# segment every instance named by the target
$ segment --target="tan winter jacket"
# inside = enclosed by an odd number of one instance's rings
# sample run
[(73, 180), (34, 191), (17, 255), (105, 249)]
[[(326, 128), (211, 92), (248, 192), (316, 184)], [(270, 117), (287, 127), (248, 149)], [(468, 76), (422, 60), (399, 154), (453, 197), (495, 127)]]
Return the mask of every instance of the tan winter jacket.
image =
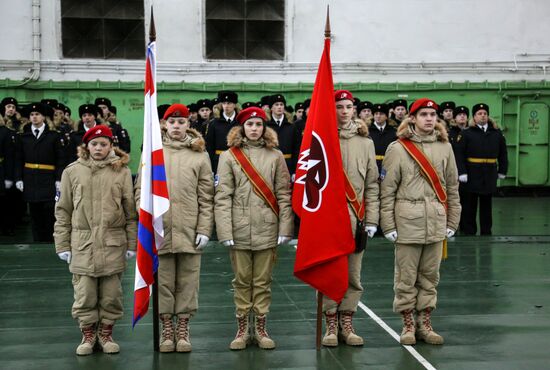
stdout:
[(255, 142), (250, 141), (242, 135), (242, 126), (231, 128), (227, 138), (229, 147), (241, 147), (276, 196), (280, 210), (278, 218), (264, 200), (254, 192), (251, 184), (244, 172), (229, 151), (223, 152), (220, 156), (218, 167), (219, 182), (216, 187), (215, 204), (215, 216), (218, 240), (222, 241), (234, 240), (236, 249), (261, 250), (276, 247), (278, 235), (293, 236), (293, 216), (291, 204), (290, 176), (282, 153), (276, 148), (278, 144), (277, 135), (272, 129), (268, 128), (263, 138)]
[[(357, 119), (344, 126), (338, 128), (339, 134), (340, 147), (344, 169), (350, 180), (359, 199), (365, 199), (366, 203), (366, 211), (364, 219), (367, 225), (377, 226), (379, 221), (379, 208), (380, 204), (379, 199), (378, 168), (376, 162), (375, 150), (373, 141), (368, 136), (368, 127), (362, 120)], [(355, 233), (356, 223), (357, 219), (353, 210), (348, 202), (348, 208), (350, 215), (353, 233)]]
[(428, 181), (421, 175), (420, 168), (399, 142), (393, 142), (388, 148), (382, 164), (381, 201), (381, 226), (385, 234), (397, 230), (398, 238), (396, 242), (410, 244), (425, 244), (437, 242), (446, 238), (446, 228), (454, 230), (458, 228), (461, 210), (458, 192), (458, 173), (452, 148), (448, 140), (444, 122), (438, 119), (433, 135), (421, 137), (414, 130), (411, 120), (407, 118), (400, 125), (397, 132), (398, 138), (409, 138), (421, 149), (434, 166), (447, 193), (448, 210), (440, 203)]
[(125, 251), (136, 249), (137, 224), (131, 172), (127, 166), (130, 156), (116, 148), (102, 161), (93, 161), (86, 150), (79, 148), (79, 159), (67, 166), (62, 175), (60, 195), (55, 209), (56, 222), (54, 228), (56, 252), (72, 251), (72, 258), (69, 268), (72, 273), (97, 277), (110, 275), (122, 272), (126, 266)]
[[(195, 240), (198, 233), (211, 237), (214, 218), (213, 214), (214, 186), (211, 166), (208, 154), (205, 150), (205, 142), (201, 135), (194, 129), (188, 129), (186, 137), (181, 141), (171, 139), (167, 134), (163, 134), (163, 148), (168, 190), (170, 201), (170, 209), (163, 215), (164, 234), (164, 242), (158, 252), (159, 255), (170, 253), (201, 253), (196, 247)], [(139, 208), (140, 190), (140, 174), (136, 182), (136, 203)]]

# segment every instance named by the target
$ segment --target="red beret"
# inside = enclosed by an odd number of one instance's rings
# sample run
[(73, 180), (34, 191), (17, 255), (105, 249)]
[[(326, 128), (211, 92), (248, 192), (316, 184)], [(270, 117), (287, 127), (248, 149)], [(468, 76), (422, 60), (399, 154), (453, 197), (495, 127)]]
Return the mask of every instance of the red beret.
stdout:
[(248, 119), (253, 118), (260, 118), (265, 122), (267, 121), (267, 117), (265, 111), (258, 107), (254, 107), (254, 106), (242, 110), (237, 116), (236, 119), (239, 124), (244, 124)]
[(172, 104), (166, 111), (163, 117), (164, 121), (170, 117), (181, 117), (188, 118), (189, 116), (189, 111), (188, 107), (182, 104), (176, 103), (177, 104)]
[(337, 90), (335, 93), (335, 102), (337, 102), (341, 100), (349, 100), (354, 101), (354, 97), (353, 97), (352, 93), (346, 90)]
[(436, 110), (436, 112), (439, 108), (437, 104), (432, 100), (428, 98), (422, 98), (417, 100), (412, 104), (412, 105), (409, 112), (410, 115), (414, 115), (419, 109), (426, 108), (431, 108)]
[(84, 144), (88, 144), (88, 142), (96, 138), (100, 137), (104, 137), (108, 138), (112, 141), (113, 140), (113, 136), (112, 132), (110, 128), (104, 125), (97, 125), (90, 129), (84, 134), (83, 139)]

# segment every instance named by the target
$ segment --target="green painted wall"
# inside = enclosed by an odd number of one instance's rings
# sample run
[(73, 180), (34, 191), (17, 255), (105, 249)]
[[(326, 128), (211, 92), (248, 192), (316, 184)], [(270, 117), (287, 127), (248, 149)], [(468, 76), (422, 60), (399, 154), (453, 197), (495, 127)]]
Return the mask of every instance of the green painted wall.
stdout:
[[(500, 125), (507, 139), (510, 162), (509, 178), (501, 182), (501, 185), (517, 186), (532, 185), (550, 185), (550, 176), (540, 174), (534, 178), (525, 174), (543, 168), (546, 174), (550, 174), (550, 160), (548, 146), (548, 116), (545, 112), (550, 106), (550, 81), (537, 81), (438, 83), (370, 83), (336, 84), (335, 88), (348, 89), (361, 99), (376, 102), (389, 101), (402, 97), (410, 101), (422, 97), (429, 97), (437, 101), (453, 100), (458, 104), (470, 107), (479, 102), (484, 102), (490, 106), (490, 114)], [(93, 102), (97, 96), (108, 96), (118, 109), (118, 118), (129, 131), (132, 139), (131, 168), (135, 172), (139, 158), (142, 135), (143, 113), (143, 83), (97, 81), (93, 82), (71, 81), (38, 81), (21, 86), (22, 81), (0, 80), (0, 97), (14, 96), (22, 103), (27, 103), (48, 97), (57, 99), (70, 107), (73, 111), (73, 118), (77, 118), (79, 104)], [(158, 87), (158, 104), (183, 103), (190, 103), (202, 98), (213, 98), (219, 90), (230, 89), (239, 92), (239, 102), (256, 101), (263, 95), (279, 92), (285, 93), (288, 103), (292, 104), (310, 97), (313, 83), (278, 84), (270, 83), (167, 83), (161, 82)], [(533, 109), (540, 113), (537, 122), (526, 118), (533, 114)], [(537, 136), (538, 140), (529, 139), (529, 135)], [(529, 129), (525, 129), (525, 125), (531, 125)]]

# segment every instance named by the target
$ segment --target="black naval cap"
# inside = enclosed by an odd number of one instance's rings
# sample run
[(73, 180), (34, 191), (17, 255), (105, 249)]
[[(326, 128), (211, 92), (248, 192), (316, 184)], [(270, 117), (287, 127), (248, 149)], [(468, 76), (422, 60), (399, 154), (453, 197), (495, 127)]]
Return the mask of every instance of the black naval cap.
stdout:
[(245, 109), (251, 107), (258, 107), (258, 103), (254, 102), (249, 102), (251, 101), (247, 102), (246, 102), (242, 104), (242, 109)]
[(37, 112), (41, 114), (46, 117), (47, 115), (48, 117), (48, 106), (45, 104), (41, 102), (35, 102), (30, 104), (25, 108), (26, 112), (30, 115), (33, 112)]
[(393, 101), (393, 107), (394, 109), (399, 106), (403, 106), (404, 108), (408, 109), (407, 101), (403, 99), (398, 99)]
[(300, 109), (304, 109), (304, 104), (303, 102), (299, 102), (294, 105), (294, 110), (296, 111)]
[(475, 115), (477, 111), (481, 110), (485, 110), (487, 113), (488, 116), (489, 114), (489, 107), (487, 104), (483, 103), (478, 103), (472, 107), (472, 115)]
[(261, 106), (268, 105), (266, 106), (270, 106), (271, 99), (271, 95), (261, 96), (260, 102)]
[(163, 119), (164, 115), (166, 111), (171, 105), (169, 104), (163, 104), (158, 106), (157, 107), (157, 111), (159, 119)]
[(353, 104), (354, 106), (358, 106), (361, 101), (359, 98), (355, 97), (353, 99), (354, 103)]
[(311, 99), (309, 98), (305, 100), (304, 101), (304, 108), (305, 110), (309, 108), (311, 104)]
[[(6, 105), (11, 104), (15, 105), (17, 108), (18, 103), (16, 99), (13, 97), (7, 97), (3, 98), (0, 104), (4, 109)], [(0, 112), (0, 114), (4, 115), (4, 112)]]
[(44, 99), (43, 99), (39, 102), (41, 103), (48, 106), (53, 107), (57, 104), (58, 104), (58, 101), (56, 99), (46, 98)]
[(270, 102), (269, 106), (272, 107), (275, 103), (280, 102), (282, 102), (286, 107), (286, 101), (285, 97), (281, 94), (275, 94), (270, 97)]
[(389, 108), (388, 104), (382, 103), (377, 103), (376, 105), (375, 103), (372, 109), (372, 113), (380, 112), (386, 114), (387, 116), (389, 112)]
[(459, 114), (463, 113), (467, 115), (469, 118), (469, 109), (465, 106), (457, 106), (453, 111), (453, 117), (455, 117)]
[(109, 110), (110, 110), (110, 112), (116, 115), (117, 113), (117, 107), (113, 105), (112, 105)]
[(196, 103), (192, 103), (187, 106), (189, 110), (189, 112), (196, 112), (194, 113), (198, 112), (198, 108), (199, 109)]
[(112, 104), (111, 100), (105, 97), (100, 97), (96, 98), (94, 103), (95, 103), (96, 106), (103, 105), (108, 106), (106, 107), (111, 108)]
[(286, 104), (285, 109), (287, 112), (292, 114), (293, 112), (294, 114), (294, 107), (293, 109), (292, 105), (287, 105)]
[(373, 103), (369, 101), (361, 101), (358, 105), (357, 107), (357, 111), (360, 112), (365, 109), (370, 109), (372, 113), (372, 111), (374, 107)]
[(64, 112), (69, 114), (70, 116), (72, 112), (71, 110), (68, 106), (65, 105), (64, 110)]
[(221, 91), (219, 92), (218, 93), (218, 98), (219, 102), (228, 102), (235, 103), (235, 105), (238, 101), (238, 95), (236, 92), (232, 91)]
[(207, 108), (212, 109), (213, 105), (211, 100), (207, 99), (201, 99), (196, 102), (197, 109), (199, 110), (202, 108)]
[(65, 110), (66, 106), (62, 103), (58, 103), (60, 102), (57, 103), (52, 107), (56, 110), (60, 110), (64, 112), (65, 112)]
[(441, 112), (442, 112), (446, 109), (450, 109), (454, 110), (456, 106), (455, 102), (451, 101), (446, 101), (439, 104), (440, 113)]
[(80, 106), (78, 110), (79, 112), (79, 117), (81, 117), (86, 113), (92, 114), (92, 115), (96, 116), (98, 113), (98, 107), (94, 104), (84, 104)]

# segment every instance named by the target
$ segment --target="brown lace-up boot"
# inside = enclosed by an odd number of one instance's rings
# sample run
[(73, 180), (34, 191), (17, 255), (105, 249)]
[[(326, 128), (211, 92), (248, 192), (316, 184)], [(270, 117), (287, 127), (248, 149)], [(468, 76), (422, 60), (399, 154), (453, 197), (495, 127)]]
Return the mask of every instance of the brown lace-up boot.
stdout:
[(245, 349), (250, 340), (249, 327), (248, 319), (248, 315), (237, 315), (238, 329), (236, 335), (234, 339), (230, 344), (230, 349), (235, 350), (240, 350)]
[(88, 325), (81, 328), (81, 331), (83, 335), (82, 340), (76, 350), (76, 354), (81, 356), (93, 354), (92, 353), (97, 340), (96, 329), (96, 323), (92, 324)]
[(354, 312), (350, 311), (340, 311), (339, 314), (339, 338), (348, 345), (353, 346), (360, 346), (364, 344), (363, 338), (362, 338), (355, 333), (352, 322), (352, 319)]
[(189, 336), (189, 315), (178, 315), (178, 318), (176, 330), (177, 343), (176, 350), (178, 352), (191, 352), (192, 348)]
[(434, 331), (431, 324), (431, 308), (427, 308), (417, 313), (416, 331), (416, 335), (419, 340), (422, 340), (429, 344), (440, 345), (444, 343), (443, 337)]
[(113, 340), (112, 335), (113, 328), (114, 324), (109, 324), (103, 321), (101, 321), (99, 325), (97, 334), (99, 343), (104, 353), (111, 354), (115, 354), (119, 353), (120, 349), (119, 345)]
[(400, 343), (404, 345), (412, 345), (416, 344), (415, 333), (415, 323), (412, 308), (401, 312), (403, 324), (403, 327), (400, 338)]
[(336, 312), (332, 313), (325, 312), (326, 330), (324, 337), (322, 339), (322, 345), (329, 347), (334, 347), (338, 346), (338, 318)]
[(174, 329), (172, 318), (172, 314), (161, 314), (160, 319), (162, 326), (162, 330), (159, 348), (160, 352), (164, 353), (175, 352)]
[(256, 315), (255, 320), (254, 337), (260, 348), (265, 349), (275, 349), (275, 343), (269, 336), (266, 329), (266, 315)]

